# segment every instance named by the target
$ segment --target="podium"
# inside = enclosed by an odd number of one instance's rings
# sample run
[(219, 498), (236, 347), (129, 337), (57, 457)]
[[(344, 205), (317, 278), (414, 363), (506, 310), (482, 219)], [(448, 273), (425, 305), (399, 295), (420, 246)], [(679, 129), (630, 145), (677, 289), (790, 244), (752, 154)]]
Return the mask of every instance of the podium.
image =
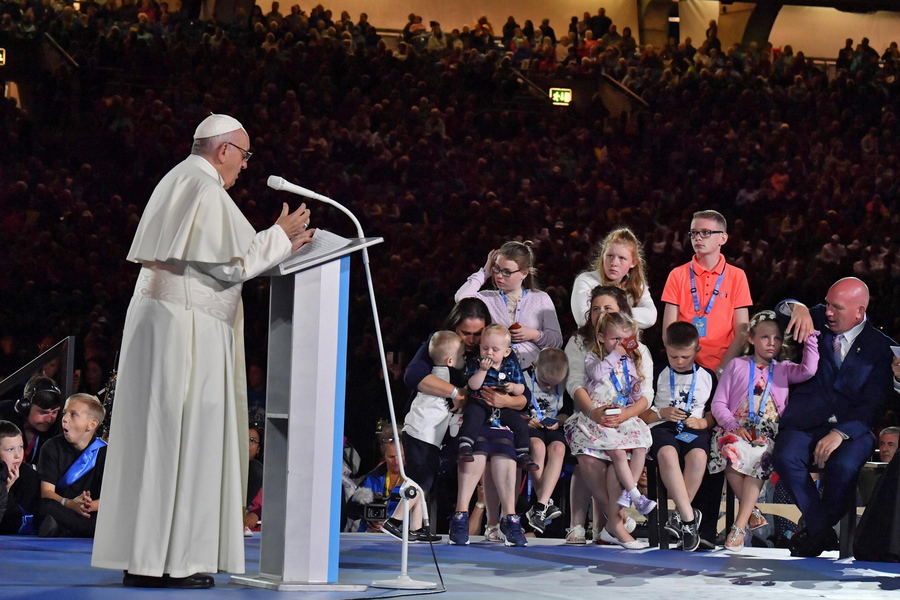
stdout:
[(344, 407), (345, 397), (350, 254), (381, 242), (383, 238), (356, 238), (346, 246), (287, 268), (283, 264), (265, 274), (271, 276), (265, 440), (265, 466), (263, 482), (264, 521), (260, 547), (260, 572), (258, 576), (231, 576), (232, 583), (282, 591), (365, 591), (366, 585), (338, 583)]

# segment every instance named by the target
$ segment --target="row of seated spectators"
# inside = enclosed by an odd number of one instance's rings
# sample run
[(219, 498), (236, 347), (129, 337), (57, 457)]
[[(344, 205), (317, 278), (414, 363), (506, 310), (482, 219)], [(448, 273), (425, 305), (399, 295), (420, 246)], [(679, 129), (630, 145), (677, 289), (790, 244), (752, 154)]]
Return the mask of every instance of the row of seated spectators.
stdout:
[[(183, 19), (139, 42), (137, 32), (88, 15), (88, 36), (65, 34), (63, 9), (57, 17), (40, 19), (82, 67), (64, 66), (37, 78), (35, 104), (24, 109), (9, 99), (0, 108), (3, 205), (0, 209), (0, 250), (9, 258), (0, 277), (0, 329), (10, 364), (24, 365), (42, 337), (79, 336), (79, 360), (102, 355), (107, 370), (114, 356), (137, 269), (124, 260), (143, 206), (159, 178), (189, 152), (192, 129), (210, 112), (234, 114), (248, 127), (254, 156), (231, 196), (258, 229), (272, 224), (282, 199), (264, 185), (268, 175), (279, 174), (338, 199), (360, 215), (366, 232), (386, 239), (374, 256), (375, 280), (389, 350), (408, 357), (447, 312), (454, 288), (483, 261), (484, 250), (518, 236), (536, 241), (544, 288), (555, 301), (564, 331), (574, 330), (566, 309), (573, 276), (588, 266), (594, 244), (615, 225), (628, 224), (646, 244), (651, 290), (661, 290), (665, 274), (690, 254), (684, 238), (690, 214), (699, 207), (720, 209), (732, 223), (726, 255), (746, 270), (759, 308), (791, 294), (815, 302), (838, 275), (863, 274), (874, 295), (870, 316), (890, 333), (900, 329), (900, 246), (895, 235), (900, 185), (898, 170), (898, 82), (885, 67), (873, 72), (840, 70), (833, 79), (806, 61), (792, 71), (702, 68), (695, 76), (656, 77), (657, 67), (636, 65), (635, 87), (650, 107), (626, 120), (576, 110), (525, 112), (504, 109), (503, 100), (518, 84), (501, 52), (461, 52), (457, 61), (417, 51), (411, 43), (403, 55), (378, 42), (372, 47), (338, 43), (321, 20), (308, 16), (256, 22), (275, 37), (275, 46), (264, 51), (265, 35), (251, 29)], [(348, 391), (348, 435), (366, 440), (378, 411), (353, 411), (354, 406), (380, 406), (382, 395), (362, 270), (355, 270), (350, 327), (354, 384)], [(260, 280), (245, 286), (248, 353), (257, 369), (265, 363), (266, 282)], [(317, 224), (351, 236), (349, 225), (327, 208), (312, 206)], [(650, 329), (648, 345), (658, 349), (659, 330)], [(391, 372), (400, 399), (405, 394), (397, 373)]]

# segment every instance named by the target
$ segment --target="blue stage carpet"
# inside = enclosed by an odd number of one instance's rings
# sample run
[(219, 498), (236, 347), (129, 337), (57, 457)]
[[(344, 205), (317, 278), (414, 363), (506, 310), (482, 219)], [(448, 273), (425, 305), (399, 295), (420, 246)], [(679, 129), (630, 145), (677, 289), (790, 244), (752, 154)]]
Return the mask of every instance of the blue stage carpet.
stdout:
[[(836, 561), (836, 552), (817, 559), (792, 559), (785, 550), (748, 548), (738, 556), (719, 551), (711, 553), (651, 550), (627, 551), (610, 547), (563, 545), (561, 540), (530, 540), (528, 548), (509, 548), (474, 537), (468, 548), (438, 543), (434, 547), (447, 590), (441, 597), (487, 600), (550, 598), (573, 600), (588, 598), (647, 600), (678, 597), (683, 600), (726, 599), (732, 594), (765, 593), (766, 600), (816, 598), (848, 600), (885, 597), (882, 592), (900, 590), (900, 564)], [(230, 583), (230, 575), (216, 575), (216, 589), (201, 591), (127, 589), (121, 586), (122, 573), (90, 568), (91, 540), (2, 537), (0, 541), (0, 598), (54, 598), (72, 600), (127, 598), (295, 598), (349, 599), (399, 597), (412, 593), (371, 588), (364, 592), (278, 592), (248, 588)], [(400, 572), (400, 543), (388, 537), (374, 534), (342, 534), (340, 552), (340, 582), (366, 585), (377, 579), (394, 579)], [(410, 545), (409, 574), (414, 579), (439, 582), (428, 544)], [(246, 540), (247, 573), (258, 571), (259, 537)]]

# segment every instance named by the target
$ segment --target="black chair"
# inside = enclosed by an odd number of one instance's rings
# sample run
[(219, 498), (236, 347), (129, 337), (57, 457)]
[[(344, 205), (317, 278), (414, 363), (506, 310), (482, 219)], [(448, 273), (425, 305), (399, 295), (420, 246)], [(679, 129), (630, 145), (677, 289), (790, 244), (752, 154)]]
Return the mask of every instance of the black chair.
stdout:
[(659, 473), (658, 465), (655, 460), (648, 460), (646, 464), (647, 474), (648, 496), (657, 502), (657, 506), (648, 516), (648, 535), (650, 547), (658, 547), (665, 550), (669, 548), (669, 535), (665, 528), (668, 515), (668, 500), (666, 488)]

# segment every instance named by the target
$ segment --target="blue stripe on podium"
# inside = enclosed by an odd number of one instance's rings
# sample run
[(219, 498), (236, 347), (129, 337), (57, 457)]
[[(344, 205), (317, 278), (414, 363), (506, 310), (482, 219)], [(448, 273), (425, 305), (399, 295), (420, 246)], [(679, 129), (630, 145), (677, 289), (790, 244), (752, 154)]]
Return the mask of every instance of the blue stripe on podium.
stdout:
[(347, 367), (347, 342), (348, 332), (350, 256), (345, 256), (340, 259), (339, 308), (337, 339), (337, 351), (335, 392), (333, 454), (333, 472), (332, 479), (330, 536), (327, 579), (330, 584), (338, 582), (340, 538), (341, 522), (340, 524), (342, 485), (343, 448)]

